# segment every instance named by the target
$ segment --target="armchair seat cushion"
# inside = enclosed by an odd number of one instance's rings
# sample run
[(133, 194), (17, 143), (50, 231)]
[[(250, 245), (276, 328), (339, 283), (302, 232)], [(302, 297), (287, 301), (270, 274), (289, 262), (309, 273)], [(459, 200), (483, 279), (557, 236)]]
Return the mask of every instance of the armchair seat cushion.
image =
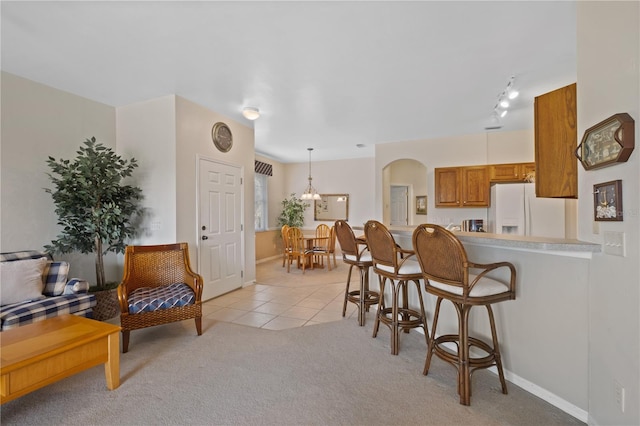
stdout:
[(151, 312), (159, 310), (195, 304), (195, 295), (192, 289), (186, 283), (175, 283), (173, 284), (156, 287), (142, 287), (135, 290), (129, 295), (128, 302), (129, 314), (135, 314), (143, 312)]

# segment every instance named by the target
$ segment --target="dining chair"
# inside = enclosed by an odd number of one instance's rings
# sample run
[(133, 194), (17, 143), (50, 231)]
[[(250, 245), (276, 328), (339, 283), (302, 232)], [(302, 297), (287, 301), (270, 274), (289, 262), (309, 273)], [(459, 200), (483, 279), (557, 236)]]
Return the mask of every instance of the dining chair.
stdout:
[(292, 261), (295, 260), (297, 267), (301, 267), (304, 275), (308, 263), (313, 270), (313, 254), (314, 256), (313, 248), (308, 248), (302, 230), (297, 227), (290, 227), (287, 232), (288, 242), (290, 249), (288, 253), (287, 267), (287, 271), (289, 274)]
[(287, 236), (288, 228), (289, 230), (289, 225), (285, 224), (281, 227), (281, 234), (283, 249), (283, 260), (282, 267), (284, 267), (286, 262), (288, 258), (288, 254), (290, 250), (290, 248)]
[[(470, 405), (472, 373), (478, 369), (496, 366), (503, 394), (507, 394), (507, 390), (498, 342), (494, 317), (491, 304), (516, 298), (516, 271), (514, 265), (508, 262), (497, 262), (489, 264), (480, 264), (469, 261), (464, 247), (455, 235), (441, 226), (430, 224), (422, 224), (415, 229), (412, 236), (413, 246), (424, 277), (425, 291), (437, 297), (433, 322), (423, 374), (427, 375), (433, 354), (454, 366), (458, 372), (458, 391), (461, 405)], [(469, 336), (469, 315), (473, 306), (486, 306), (492, 339), (491, 345), (479, 338)], [(458, 329), (456, 334), (451, 333), (436, 336), (440, 308), (442, 300), (448, 300), (454, 305), (458, 319)], [(490, 277), (488, 273), (499, 270), (509, 277), (503, 281)]]
[[(399, 334), (400, 330), (407, 333), (413, 328), (422, 328), (425, 335), (425, 341), (428, 342), (428, 329), (420, 283), (423, 277), (418, 262), (416, 262), (414, 250), (404, 249), (397, 244), (388, 229), (381, 223), (371, 219), (365, 225), (365, 236), (372, 258), (374, 272), (379, 276), (380, 298), (374, 324), (373, 337), (377, 336), (380, 322), (384, 324), (391, 330), (391, 353), (396, 356), (399, 351)], [(419, 305), (416, 309), (409, 306), (408, 282), (414, 282), (417, 294)], [(385, 286), (389, 281), (391, 301), (389, 305), (385, 300)]]
[(331, 268), (330, 255), (331, 257), (330, 246), (332, 228), (325, 224), (320, 224), (316, 227), (316, 231), (315, 233), (316, 239), (313, 246), (314, 257), (318, 257), (318, 264), (324, 267), (324, 257), (328, 258), (327, 259), (328, 269), (330, 272)]

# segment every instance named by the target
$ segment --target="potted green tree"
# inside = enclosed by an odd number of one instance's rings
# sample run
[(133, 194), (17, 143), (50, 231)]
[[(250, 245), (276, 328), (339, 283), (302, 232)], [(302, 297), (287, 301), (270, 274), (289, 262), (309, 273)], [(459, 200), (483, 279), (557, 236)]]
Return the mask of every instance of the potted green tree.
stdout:
[[(55, 189), (44, 189), (52, 195), (59, 224), (64, 229), (45, 249), (52, 253), (68, 253), (78, 251), (84, 254), (95, 253), (96, 282), (92, 289), (96, 294), (98, 305), (94, 311), (94, 319), (108, 319), (116, 315), (118, 311), (116, 288), (118, 283), (108, 284), (105, 278), (104, 257), (108, 252), (123, 253), (126, 246), (126, 241), (135, 236), (136, 232), (134, 221), (142, 212), (139, 202), (142, 198), (142, 192), (140, 188), (124, 184), (123, 179), (130, 177), (133, 171), (138, 165), (135, 159), (126, 160), (119, 156), (111, 149), (99, 143), (94, 137), (86, 140), (77, 152), (76, 158), (72, 160), (56, 159), (49, 155), (47, 163), (51, 170), (48, 175)], [(99, 306), (102, 302), (113, 306)]]
[(291, 227), (302, 227), (304, 223), (304, 212), (310, 205), (307, 203), (301, 201), (297, 198), (295, 193), (292, 193), (289, 198), (285, 198), (282, 202), (283, 209), (278, 219), (278, 224), (281, 228), (285, 224)]

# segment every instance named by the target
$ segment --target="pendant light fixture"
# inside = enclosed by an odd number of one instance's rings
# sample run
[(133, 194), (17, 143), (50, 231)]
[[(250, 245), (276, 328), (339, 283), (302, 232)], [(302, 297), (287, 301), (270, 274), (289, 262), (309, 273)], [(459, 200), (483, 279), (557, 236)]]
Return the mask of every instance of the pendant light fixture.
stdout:
[(304, 200), (320, 200), (321, 196), (317, 193), (315, 189), (312, 185), (311, 166), (311, 153), (313, 150), (313, 148), (307, 148), (309, 152), (309, 168), (308, 185), (304, 192), (299, 199)]

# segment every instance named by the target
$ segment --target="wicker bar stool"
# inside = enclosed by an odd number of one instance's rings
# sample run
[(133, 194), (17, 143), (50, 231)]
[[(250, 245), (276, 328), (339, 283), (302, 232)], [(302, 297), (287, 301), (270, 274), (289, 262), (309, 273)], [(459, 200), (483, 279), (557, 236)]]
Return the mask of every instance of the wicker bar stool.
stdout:
[[(399, 349), (399, 333), (402, 329), (406, 334), (413, 328), (423, 328), (426, 342), (428, 339), (428, 329), (422, 294), (419, 281), (423, 278), (420, 267), (414, 258), (414, 251), (402, 249), (395, 241), (388, 229), (380, 222), (372, 220), (365, 223), (365, 236), (372, 256), (374, 272), (378, 275), (380, 286), (380, 300), (374, 325), (373, 338), (377, 336), (380, 322), (384, 324), (391, 330), (391, 353), (397, 356)], [(414, 282), (418, 294), (419, 310), (410, 308), (408, 302), (408, 282)], [(389, 307), (385, 302), (384, 291), (387, 280), (390, 284), (392, 301)], [(403, 301), (401, 307), (399, 298)]]
[[(346, 221), (342, 220), (337, 220), (333, 228), (335, 237), (337, 237), (343, 256), (344, 263), (350, 265), (348, 275), (343, 305), (342, 316), (345, 317), (347, 302), (354, 303), (358, 308), (358, 322), (360, 326), (364, 326), (365, 322), (365, 312), (369, 311), (369, 307), (379, 303), (379, 292), (369, 290), (369, 269), (372, 265), (371, 255), (367, 249), (366, 243), (357, 239), (354, 234), (352, 229)], [(360, 285), (358, 290), (349, 291), (351, 275), (354, 266), (357, 267), (360, 275)]]
[(128, 351), (130, 331), (134, 330), (194, 318), (197, 334), (202, 335), (202, 308), (201, 301), (203, 285), (203, 278), (191, 269), (189, 261), (189, 252), (187, 243), (177, 243), (175, 244), (139, 246), (127, 246), (125, 250), (123, 279), (118, 288), (118, 296), (121, 312), (121, 327), (124, 354)]
[[(503, 394), (508, 394), (503, 371), (493, 312), (491, 307), (492, 303), (515, 299), (516, 270), (514, 266), (506, 261), (489, 264), (477, 264), (469, 261), (464, 247), (454, 234), (438, 225), (422, 224), (415, 229), (413, 235), (413, 245), (425, 279), (425, 290), (437, 297), (436, 306), (423, 374), (427, 375), (433, 353), (458, 369), (458, 390), (461, 405), (470, 405), (472, 372), (480, 368), (497, 367)], [(485, 306), (488, 313), (492, 337), (492, 345), (475, 337), (470, 337), (468, 324), (470, 311), (473, 306)], [(444, 299), (451, 301), (455, 307), (458, 318), (458, 334), (448, 334), (435, 337), (441, 303)], [(505, 283), (489, 277), (486, 274), (499, 268), (509, 268), (509, 282)], [(453, 344), (458, 348), (456, 352), (445, 348), (446, 344)], [(469, 353), (472, 347), (477, 349), (482, 354), (473, 356)]]

